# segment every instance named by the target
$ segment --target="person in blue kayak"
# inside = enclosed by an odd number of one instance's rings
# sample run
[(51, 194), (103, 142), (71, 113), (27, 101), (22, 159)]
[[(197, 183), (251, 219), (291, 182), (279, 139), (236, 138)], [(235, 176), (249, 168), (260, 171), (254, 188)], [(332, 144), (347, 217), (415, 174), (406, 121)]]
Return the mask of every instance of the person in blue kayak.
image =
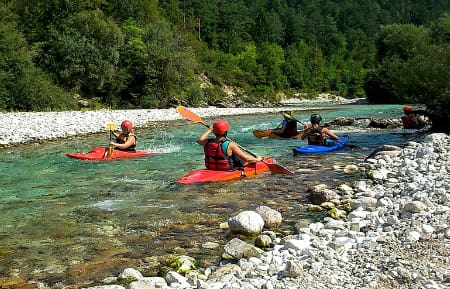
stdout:
[(122, 133), (119, 133), (115, 131), (112, 131), (112, 133), (116, 138), (116, 140), (110, 142), (110, 146), (112, 146), (116, 149), (122, 150), (125, 151), (134, 151), (136, 150), (137, 140), (136, 136), (133, 131), (133, 126), (132, 122), (128, 120), (124, 120), (121, 124)]
[[(208, 128), (197, 140), (197, 143), (204, 147), (205, 161), (205, 165), (207, 169), (214, 170), (227, 171), (241, 168), (247, 164), (257, 162), (262, 160), (262, 157), (258, 156), (254, 157), (242, 151), (238, 145), (227, 138), (227, 134), (230, 127), (227, 121), (222, 120), (218, 120), (213, 123), (212, 128)], [(213, 138), (208, 138), (212, 132), (216, 136)]]
[(285, 112), (282, 112), (284, 119), (280, 125), (281, 127), (278, 128), (273, 130), (272, 133), (283, 138), (290, 138), (295, 136), (298, 134), (297, 127), (297, 121), (293, 119), (292, 112), (288, 111), (283, 111)]
[(310, 118), (311, 125), (304, 125), (304, 128), (302, 132), (301, 139), (307, 138), (309, 145), (327, 145), (327, 142), (331, 139), (337, 141), (339, 140), (339, 137), (337, 136), (328, 129), (320, 126), (320, 122), (323, 118), (318, 114), (312, 114)]

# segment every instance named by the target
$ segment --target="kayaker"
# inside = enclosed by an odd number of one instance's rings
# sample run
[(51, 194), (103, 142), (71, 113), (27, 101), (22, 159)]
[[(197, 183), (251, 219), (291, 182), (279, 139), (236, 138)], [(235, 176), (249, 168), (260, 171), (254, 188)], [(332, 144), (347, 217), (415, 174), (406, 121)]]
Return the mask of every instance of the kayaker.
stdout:
[(307, 138), (309, 145), (326, 145), (330, 138), (333, 140), (338, 141), (339, 137), (337, 136), (328, 129), (320, 126), (320, 122), (323, 118), (318, 114), (312, 114), (310, 118), (311, 125), (304, 125), (304, 128), (302, 132), (301, 139)]
[(426, 123), (424, 120), (420, 119), (420, 115), (416, 113), (411, 106), (405, 106), (403, 109), (404, 114), (401, 118), (404, 130), (405, 129), (420, 129), (424, 127)]
[[(262, 157), (258, 156), (254, 157), (241, 150), (237, 144), (227, 138), (227, 134), (230, 127), (228, 122), (222, 120), (218, 120), (214, 122), (212, 127), (207, 129), (198, 139), (197, 143), (204, 147), (205, 159), (205, 165), (207, 169), (225, 171), (237, 169), (247, 165), (247, 164), (257, 162), (262, 160)], [(212, 138), (207, 137), (213, 132), (216, 137)]]
[(136, 136), (133, 131), (133, 126), (132, 122), (128, 120), (124, 120), (121, 124), (122, 133), (119, 133), (113, 130), (112, 134), (116, 137), (116, 140), (110, 142), (110, 145), (114, 146), (115, 149), (117, 149), (125, 151), (136, 151), (137, 140)]
[(297, 127), (297, 121), (293, 119), (292, 112), (288, 111), (281, 112), (283, 113), (284, 119), (280, 125), (282, 127), (273, 130), (272, 133), (281, 137), (286, 138), (290, 138), (295, 136), (298, 134)]

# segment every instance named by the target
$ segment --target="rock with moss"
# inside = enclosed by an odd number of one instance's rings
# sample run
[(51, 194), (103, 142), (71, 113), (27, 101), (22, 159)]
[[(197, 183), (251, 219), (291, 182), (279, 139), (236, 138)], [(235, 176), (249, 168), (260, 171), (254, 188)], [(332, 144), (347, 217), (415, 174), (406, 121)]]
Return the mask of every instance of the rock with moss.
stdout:
[(200, 265), (194, 258), (184, 255), (183, 255), (175, 257), (168, 262), (168, 265), (172, 268), (178, 273), (184, 274), (185, 273), (190, 272), (188, 271), (199, 269)]
[(335, 207), (327, 211), (327, 216), (328, 216), (334, 219), (343, 219), (347, 216), (347, 212), (343, 210), (339, 209)]

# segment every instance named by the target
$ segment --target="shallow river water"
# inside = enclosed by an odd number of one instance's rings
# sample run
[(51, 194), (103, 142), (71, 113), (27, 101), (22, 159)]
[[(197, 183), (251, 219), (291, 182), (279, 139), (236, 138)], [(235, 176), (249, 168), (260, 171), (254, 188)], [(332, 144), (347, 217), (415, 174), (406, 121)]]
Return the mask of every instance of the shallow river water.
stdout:
[[(203, 167), (203, 152), (195, 140), (204, 130), (204, 126), (186, 121), (177, 121), (150, 128), (141, 128), (137, 130), (139, 148), (164, 153), (151, 157), (138, 159), (102, 162), (89, 162), (67, 158), (66, 152), (88, 152), (92, 146), (105, 146), (110, 138), (106, 133), (0, 149), (0, 288), (25, 288), (24, 284), (31, 280), (44, 282), (53, 288), (78, 288), (82, 285), (96, 285), (105, 277), (115, 276), (126, 267), (136, 267), (146, 275), (155, 275), (168, 256), (185, 254), (195, 257), (206, 267), (219, 259), (220, 249), (229, 239), (225, 230), (219, 229), (219, 224), (240, 211), (266, 205), (283, 213), (284, 225), (280, 230), (286, 233), (293, 232), (298, 225), (319, 217), (306, 212), (306, 187), (311, 184), (324, 183), (332, 187), (363, 177), (360, 172), (344, 173), (340, 168), (348, 164), (360, 164), (375, 147), (384, 144), (402, 144), (409, 138), (392, 130), (366, 129), (366, 122), (356, 126), (332, 128), (334, 133), (350, 135), (350, 143), (360, 149), (348, 149), (324, 155), (293, 156), (292, 149), (306, 143), (301, 140), (284, 140), (258, 139), (252, 135), (252, 130), (276, 127), (281, 120), (281, 113), (241, 116), (224, 116), (232, 125), (229, 137), (251, 151), (260, 155), (276, 157), (277, 162), (296, 172), (294, 176), (277, 175), (268, 173), (231, 182), (194, 185), (179, 185), (174, 181), (191, 170)], [(339, 105), (313, 111), (321, 114), (325, 122), (340, 116), (397, 118), (401, 117), (401, 106)], [(311, 111), (296, 111), (294, 116), (307, 123)], [(219, 250), (203, 249), (201, 245), (208, 241), (220, 243)], [(214, 119), (204, 119), (211, 124)]]

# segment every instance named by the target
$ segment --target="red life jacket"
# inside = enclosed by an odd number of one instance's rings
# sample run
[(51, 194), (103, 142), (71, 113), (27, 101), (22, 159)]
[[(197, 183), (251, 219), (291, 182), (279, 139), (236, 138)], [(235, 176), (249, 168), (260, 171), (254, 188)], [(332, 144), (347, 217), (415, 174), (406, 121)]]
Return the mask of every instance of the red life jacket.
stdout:
[(226, 153), (229, 144), (229, 140), (221, 141), (217, 142), (217, 141), (213, 139), (209, 139), (204, 147), (205, 159), (205, 165), (207, 169), (224, 171), (233, 170), (233, 163), (230, 157)]
[(403, 125), (403, 128), (408, 129), (418, 128), (417, 127), (417, 123), (413, 117), (412, 115), (405, 115), (401, 117)]

